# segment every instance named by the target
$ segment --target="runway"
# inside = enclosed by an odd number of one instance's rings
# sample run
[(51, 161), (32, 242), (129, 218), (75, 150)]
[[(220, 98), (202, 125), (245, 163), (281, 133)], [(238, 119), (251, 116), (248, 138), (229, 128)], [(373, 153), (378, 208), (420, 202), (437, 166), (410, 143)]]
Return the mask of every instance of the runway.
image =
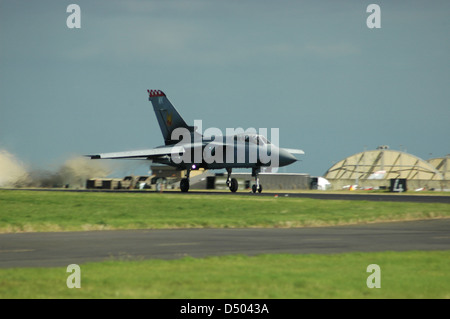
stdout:
[[(295, 193), (279, 191), (278, 193), (273, 191), (254, 194), (250, 192), (235, 192), (237, 193), (218, 191), (213, 191), (191, 190), (187, 193), (170, 190), (163, 193), (184, 195), (188, 194), (192, 196), (199, 195), (204, 195), (245, 196), (252, 196), (259, 197), (261, 196), (272, 197), (276, 196), (281, 197), (306, 198), (325, 200), (350, 200), (373, 201), (413, 202), (418, 203), (446, 203), (450, 204), (450, 196), (442, 195), (418, 195), (391, 193), (382, 194), (378, 193), (370, 193), (366, 194), (356, 193), (343, 193), (313, 192), (301, 192)], [(158, 194), (160, 193), (155, 191), (129, 190), (122, 189), (118, 190), (90, 189), (48, 189), (44, 188), (38, 189), (5, 189), (3, 190), (47, 191), (72, 192), (82, 192), (121, 193), (129, 193), (147, 195)]]
[(238, 254), (252, 255), (280, 253), (305, 254), (311, 253), (326, 254), (349, 252), (405, 251), (410, 250), (450, 250), (450, 218), (418, 221), (381, 223), (347, 226), (281, 229), (273, 228), (227, 229), (130, 230), (74, 232), (0, 234), (0, 268), (21, 267), (39, 267), (62, 266), (114, 259), (118, 260), (167, 259), (174, 259), (186, 256), (199, 257)]

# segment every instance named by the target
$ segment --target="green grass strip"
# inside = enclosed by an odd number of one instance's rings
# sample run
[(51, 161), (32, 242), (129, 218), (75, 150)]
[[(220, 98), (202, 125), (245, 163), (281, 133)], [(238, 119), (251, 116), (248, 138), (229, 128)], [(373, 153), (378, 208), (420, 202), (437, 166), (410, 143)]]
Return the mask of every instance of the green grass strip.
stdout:
[[(254, 298), (285, 299), (311, 298), (450, 298), (450, 251), (410, 251), (406, 252), (352, 253), (328, 255), (263, 255), (251, 257), (238, 255), (196, 259), (188, 258), (173, 260), (120, 261), (114, 260), (97, 263), (88, 263), (80, 265), (81, 288), (67, 288), (66, 281), (69, 275), (65, 267), (0, 269), (0, 298), (184, 298)], [(372, 263), (380, 266), (380, 280), (381, 288), (368, 288), (366, 282), (369, 274), (366, 267)]]
[(200, 228), (214, 228), (271, 227), (295, 227), (351, 224), (400, 220), (412, 220), (432, 218), (450, 218), (450, 205), (439, 203), (380, 202), (366, 201), (318, 200), (305, 198), (242, 196), (220, 196), (171, 194), (96, 193), (12, 191), (0, 190), (0, 233), (15, 232), (78, 231), (84, 230), (127, 229)]

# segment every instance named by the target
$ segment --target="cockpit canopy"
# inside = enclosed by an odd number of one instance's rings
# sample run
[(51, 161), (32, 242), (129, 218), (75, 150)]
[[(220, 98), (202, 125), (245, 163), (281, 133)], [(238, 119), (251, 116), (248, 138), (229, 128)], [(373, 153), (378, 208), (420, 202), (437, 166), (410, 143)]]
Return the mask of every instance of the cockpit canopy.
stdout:
[(240, 134), (234, 135), (234, 141), (242, 142), (246, 142), (251, 143), (258, 145), (267, 145), (271, 144), (269, 140), (265, 137), (263, 135), (255, 134), (248, 134), (242, 133), (244, 134)]

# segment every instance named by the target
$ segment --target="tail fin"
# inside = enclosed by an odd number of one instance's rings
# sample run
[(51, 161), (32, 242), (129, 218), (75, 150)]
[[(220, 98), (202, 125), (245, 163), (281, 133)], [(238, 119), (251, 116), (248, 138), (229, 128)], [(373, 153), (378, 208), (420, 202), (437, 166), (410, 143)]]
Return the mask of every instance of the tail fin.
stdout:
[(149, 94), (149, 100), (152, 104), (166, 145), (175, 144), (180, 141), (172, 141), (171, 136), (172, 132), (177, 128), (186, 128), (191, 132), (195, 131), (193, 126), (188, 126), (172, 104), (171, 103), (163, 92), (159, 90), (147, 90)]

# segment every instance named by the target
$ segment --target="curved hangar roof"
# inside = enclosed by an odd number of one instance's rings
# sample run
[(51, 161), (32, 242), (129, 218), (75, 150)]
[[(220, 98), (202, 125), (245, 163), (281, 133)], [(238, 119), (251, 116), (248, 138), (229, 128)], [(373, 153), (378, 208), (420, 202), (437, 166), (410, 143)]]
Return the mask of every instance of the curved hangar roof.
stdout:
[(431, 164), (413, 155), (402, 152), (381, 148), (352, 155), (341, 161), (335, 164), (328, 170), (324, 176), (327, 179), (380, 179), (403, 178), (410, 180), (443, 180), (443, 175)]
[(427, 160), (427, 162), (434, 166), (443, 176), (445, 180), (450, 179), (450, 154), (447, 155), (447, 156), (439, 158), (434, 158)]

